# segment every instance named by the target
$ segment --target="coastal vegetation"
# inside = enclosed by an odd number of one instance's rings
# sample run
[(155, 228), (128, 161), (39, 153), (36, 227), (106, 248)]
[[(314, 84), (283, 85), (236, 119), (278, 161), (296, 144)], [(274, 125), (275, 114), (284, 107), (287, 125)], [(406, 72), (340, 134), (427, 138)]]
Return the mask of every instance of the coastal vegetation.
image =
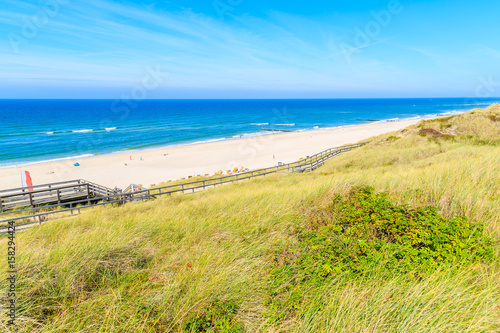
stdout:
[[(372, 138), (370, 144), (332, 159), (316, 171), (299, 174), (277, 174), (212, 189), (191, 195), (175, 196), (113, 208), (92, 208), (77, 216), (53, 221), (16, 235), (18, 259), (18, 332), (498, 332), (500, 326), (500, 105), (494, 105), (484, 110), (476, 109), (460, 115), (423, 121), (406, 129)], [(2, 321), (0, 329), (6, 332), (15, 331)], [(1, 238), (0, 247), (7, 249), (6, 238)], [(2, 266), (2, 281), (8, 270)]]

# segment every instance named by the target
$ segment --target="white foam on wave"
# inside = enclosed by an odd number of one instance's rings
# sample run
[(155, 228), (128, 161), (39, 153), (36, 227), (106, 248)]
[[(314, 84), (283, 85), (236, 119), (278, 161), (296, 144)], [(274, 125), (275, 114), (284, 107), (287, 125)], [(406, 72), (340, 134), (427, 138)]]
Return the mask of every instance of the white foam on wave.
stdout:
[(276, 124), (276, 126), (295, 126), (295, 123), (291, 124)]
[(260, 126), (269, 125), (269, 123), (252, 123), (249, 125)]
[(226, 140), (226, 138), (218, 138), (214, 139), (211, 139), (202, 141), (198, 141), (191, 143), (188, 144), (190, 145), (201, 144), (206, 143), (217, 142)]
[(416, 117), (411, 117), (405, 118), (402, 120), (414, 120), (421, 119), (421, 116), (414, 116)]
[(397, 118), (394, 118), (382, 120), (377, 121), (373, 122), (373, 124), (382, 123), (392, 122), (396, 122), (400, 120), (400, 119), (396, 117)]
[(438, 115), (443, 116), (455, 115), (460, 114), (465, 112), (467, 111), (450, 110), (452, 111), (443, 112), (438, 114)]
[(490, 105), (494, 103), (492, 102), (476, 102), (478, 103), (462, 104), (446, 104), (441, 106), (448, 107), (467, 106), (479, 106)]
[(94, 131), (91, 129), (84, 129), (82, 130), (72, 130), (73, 133), (86, 133)]
[(116, 130), (118, 128), (116, 127), (112, 127), (108, 128), (105, 128), (106, 131), (109, 132), (113, 130)]
[(461, 111), (457, 110), (450, 110), (452, 111), (447, 111), (440, 113), (431, 114), (427, 114), (422, 116), (424, 118), (432, 118), (439, 117), (456, 115), (461, 114), (467, 112), (466, 110)]
[[(11, 167), (16, 165), (18, 166), (22, 166), (40, 164), (56, 162), (61, 162), (69, 160), (73, 160), (91, 157), (96, 156), (93, 154), (81, 154), (83, 155), (71, 156), (72, 157), (59, 158), (30, 162), (22, 162), (14, 164), (4, 165), (0, 165), (0, 168), (4, 168)], [(72, 161), (71, 164), (73, 163)]]
[(258, 131), (260, 132), (246, 133), (232, 136), (232, 139), (242, 139), (267, 136), (283, 133), (280, 131)]
[(49, 135), (53, 135), (55, 133), (53, 132), (45, 132), (45, 134)]
[(345, 128), (359, 126), (355, 124), (351, 124), (349, 125), (341, 125), (329, 127), (324, 128), (325, 130), (340, 129)]
[(253, 133), (246, 133), (241, 136), (241, 138), (248, 138), (264, 136), (272, 135), (276, 132), (257, 132)]

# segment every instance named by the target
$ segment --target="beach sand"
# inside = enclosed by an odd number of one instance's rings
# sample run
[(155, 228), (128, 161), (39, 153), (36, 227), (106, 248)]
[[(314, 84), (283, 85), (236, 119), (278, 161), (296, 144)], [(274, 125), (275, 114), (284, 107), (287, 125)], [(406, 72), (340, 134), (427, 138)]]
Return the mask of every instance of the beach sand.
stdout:
[[(421, 120), (409, 120), (403, 121), (361, 125), (313, 131), (282, 133), (258, 137), (148, 150), (99, 156), (69, 160), (4, 168), (0, 168), (0, 189), (21, 187), (20, 169), (29, 171), (34, 185), (78, 179), (82, 179), (112, 188), (117, 187), (123, 189), (132, 183), (148, 187), (152, 184), (157, 184), (190, 176), (213, 174), (220, 170), (227, 171), (235, 167), (253, 169), (275, 166), (279, 162), (288, 163), (296, 161), (300, 158), (316, 154), (326, 149), (360, 141), (378, 135), (399, 130), (416, 123)], [(74, 166), (75, 161), (79, 163), (79, 167)]]

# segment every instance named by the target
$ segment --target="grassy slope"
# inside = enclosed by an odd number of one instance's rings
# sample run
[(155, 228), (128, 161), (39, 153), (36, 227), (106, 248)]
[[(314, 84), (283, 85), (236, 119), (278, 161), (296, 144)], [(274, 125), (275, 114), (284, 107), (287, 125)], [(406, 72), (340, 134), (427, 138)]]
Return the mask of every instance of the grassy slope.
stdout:
[[(378, 191), (387, 191), (395, 204), (436, 205), (445, 217), (463, 215), (486, 224), (486, 232), (499, 241), (500, 228), (500, 105), (484, 111), (475, 110), (471, 113), (442, 120), (429, 121), (400, 132), (375, 138), (370, 145), (336, 158), (312, 173), (273, 176), (189, 195), (167, 198), (110, 209), (94, 209), (74, 218), (55, 221), (17, 235), (18, 248), (20, 305), (26, 315), (17, 319), (24, 332), (151, 332), (176, 331), (193, 315), (199, 313), (215, 298), (239, 303), (237, 318), (248, 331), (345, 332), (475, 332), (500, 331), (500, 268), (498, 260), (490, 264), (466, 265), (453, 275), (444, 269), (421, 281), (409, 280), (404, 277), (383, 278), (374, 272), (372, 276), (355, 280), (341, 277), (316, 294), (326, 304), (321, 308), (310, 307), (303, 316), (269, 326), (264, 315), (266, 295), (266, 269), (270, 252), (278, 242), (295, 242), (289, 230), (303, 221), (310, 208), (325, 205), (334, 193), (343, 193), (354, 185), (370, 184)], [(454, 137), (435, 138), (417, 134), (422, 128), (433, 128)], [(0, 247), (6, 250), (6, 241), (1, 239)]]

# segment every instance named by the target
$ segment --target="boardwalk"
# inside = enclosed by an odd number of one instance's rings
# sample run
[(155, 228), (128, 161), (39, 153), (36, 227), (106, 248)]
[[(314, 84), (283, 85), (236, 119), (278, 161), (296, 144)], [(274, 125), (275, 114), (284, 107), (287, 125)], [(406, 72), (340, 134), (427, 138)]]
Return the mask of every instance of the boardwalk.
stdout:
[(123, 204), (127, 202), (147, 200), (176, 193), (191, 193), (213, 187), (276, 173), (287, 173), (311, 171), (324, 164), (327, 160), (345, 152), (350, 151), (367, 143), (363, 143), (327, 149), (320, 153), (293, 163), (214, 178), (209, 178), (197, 181), (146, 189), (136, 185), (132, 184), (123, 191), (111, 189), (85, 180), (78, 180), (34, 186), (29, 190), (21, 188), (0, 191), (0, 234), (6, 233), (6, 222), (15, 220), (17, 227), (26, 227), (37, 223), (41, 224), (50, 215), (60, 215), (79, 213), (83, 209), (98, 206), (104, 206), (112, 204)]
[(18, 188), (0, 191), (0, 213), (20, 207), (36, 207), (70, 202), (85, 198), (91, 198), (105, 196), (109, 196), (115, 192), (113, 190), (100, 185), (82, 180), (74, 180), (70, 181), (34, 186), (28, 189)]

